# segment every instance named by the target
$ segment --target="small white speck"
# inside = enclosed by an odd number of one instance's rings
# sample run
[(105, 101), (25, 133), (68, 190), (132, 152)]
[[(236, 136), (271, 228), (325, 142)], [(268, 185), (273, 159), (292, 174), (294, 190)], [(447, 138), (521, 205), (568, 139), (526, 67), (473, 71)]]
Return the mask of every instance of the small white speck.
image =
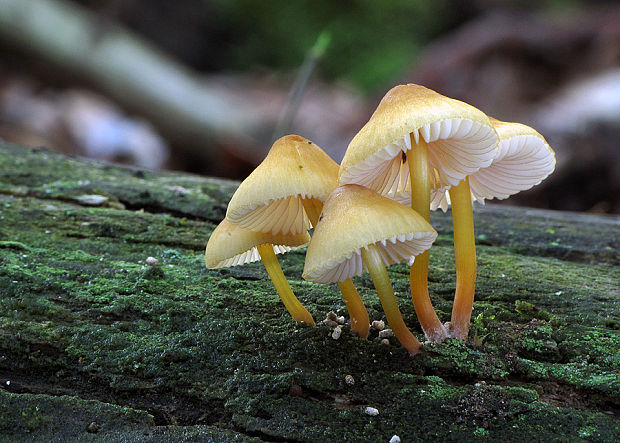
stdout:
[(12, 281), (13, 284), (17, 284), (19, 282), (17, 281)]
[(342, 331), (340, 326), (337, 326), (332, 333), (331, 337), (335, 340), (337, 340), (340, 338)]
[(146, 258), (146, 264), (153, 267), (157, 266), (159, 262), (155, 257), (150, 256)]
[(168, 265), (169, 268), (173, 268), (173, 265), (171, 264)]
[(389, 441), (389, 443), (400, 443), (401, 441), (400, 437), (397, 435), (393, 435)]
[(336, 320), (338, 324), (344, 324), (345, 320), (345, 317), (343, 316), (338, 316)]
[(370, 416), (376, 416), (379, 414), (379, 410), (373, 407), (368, 406), (365, 410), (365, 413)]
[(381, 340), (381, 344), (385, 345), (389, 345), (390, 343), (389, 339), (385, 338)]
[(385, 324), (384, 321), (380, 320), (376, 320), (372, 322), (372, 327), (377, 330), (380, 331), (384, 329), (385, 328)]
[(558, 291), (556, 292), (555, 293), (556, 296), (562, 295), (563, 292), (562, 291)]
[(393, 334), (392, 330), (390, 329), (386, 329), (379, 331), (379, 338), (388, 338), (392, 336)]
[(502, 273), (501, 275), (500, 273), (500, 277), (504, 278), (505, 276), (506, 275)]
[(354, 377), (352, 375), (348, 374), (347, 373), (344, 380), (347, 385), (354, 385), (355, 381)]
[(47, 231), (46, 229), (45, 234), (49, 234), (52, 232), (48, 230)]
[(7, 380), (6, 383), (7, 386), (10, 386), (11, 382), (10, 380)]

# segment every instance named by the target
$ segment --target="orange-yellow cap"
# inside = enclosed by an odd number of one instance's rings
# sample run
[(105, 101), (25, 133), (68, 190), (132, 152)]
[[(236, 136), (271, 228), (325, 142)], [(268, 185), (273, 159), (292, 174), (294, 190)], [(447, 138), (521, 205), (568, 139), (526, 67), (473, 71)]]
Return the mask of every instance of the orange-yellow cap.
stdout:
[(210, 237), (205, 250), (205, 267), (213, 269), (234, 266), (261, 260), (256, 246), (264, 244), (271, 244), (276, 254), (284, 253), (304, 246), (311, 240), (307, 231), (292, 235), (264, 233), (256, 232), (241, 228), (224, 219), (215, 229)]
[(324, 283), (342, 281), (362, 273), (365, 268), (362, 262), (360, 250), (371, 244), (376, 245), (386, 266), (405, 260), (412, 264), (414, 256), (430, 248), (437, 235), (436, 231), (415, 211), (362, 186), (354, 185), (344, 185), (334, 190), (325, 202), (320, 220), (315, 229), (307, 251), (303, 277), (309, 280)]
[(226, 218), (231, 222), (244, 228), (262, 232), (283, 233), (295, 234), (307, 231), (311, 226), (301, 202), (301, 198), (313, 198), (324, 201), (329, 193), (337, 186), (338, 164), (331, 159), (322, 149), (312, 142), (298, 135), (287, 135), (277, 140), (262, 163), (242, 182), (229, 203)]

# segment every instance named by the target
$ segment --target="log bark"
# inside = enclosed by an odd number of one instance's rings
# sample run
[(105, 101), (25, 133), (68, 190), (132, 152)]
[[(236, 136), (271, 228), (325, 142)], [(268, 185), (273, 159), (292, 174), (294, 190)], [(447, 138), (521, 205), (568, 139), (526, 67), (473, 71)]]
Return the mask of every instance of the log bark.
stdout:
[[(338, 340), (332, 338), (333, 328), (321, 324), (313, 328), (293, 324), (259, 263), (225, 270), (206, 270), (202, 254), (212, 228), (224, 217), (225, 205), (238, 185), (234, 182), (178, 173), (145, 171), (65, 157), (48, 151), (0, 144), (0, 439), (45, 441), (98, 439), (144, 441), (210, 440), (215, 441), (388, 441), (396, 434), (404, 441), (471, 440), (513, 441), (517, 440), (616, 441), (620, 438), (619, 409), (620, 389), (619, 218), (495, 206), (477, 207), (478, 286), (469, 343), (454, 341), (425, 345), (423, 354), (412, 357), (393, 339), (382, 345), (374, 328), (368, 340), (358, 339), (345, 324)], [(430, 290), (441, 320), (448, 321), (455, 284), (450, 214), (437, 213), (432, 220), (440, 235), (431, 252)], [(295, 293), (319, 322), (332, 310), (348, 316), (337, 287), (304, 282), (300, 277), (304, 258), (303, 251), (286, 254), (280, 261)], [(389, 270), (406, 324), (422, 339), (409, 296), (407, 266), (394, 265)], [(373, 320), (382, 319), (381, 308), (368, 275), (354, 280)], [(159, 260), (156, 266), (147, 265), (148, 256)], [(378, 415), (368, 415), (366, 407), (378, 409)]]

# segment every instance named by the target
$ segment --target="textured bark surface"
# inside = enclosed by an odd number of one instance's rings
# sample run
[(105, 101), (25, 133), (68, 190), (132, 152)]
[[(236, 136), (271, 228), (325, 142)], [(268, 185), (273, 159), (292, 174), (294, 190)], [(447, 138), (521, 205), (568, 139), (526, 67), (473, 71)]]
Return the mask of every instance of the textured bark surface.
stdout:
[[(211, 440), (216, 441), (387, 441), (395, 434), (403, 440), (556, 440), (617, 441), (620, 437), (619, 409), (620, 397), (619, 218), (493, 206), (477, 207), (478, 284), (469, 343), (426, 344), (422, 354), (411, 358), (392, 337), (390, 346), (381, 344), (374, 329), (367, 340), (358, 339), (346, 325), (337, 341), (326, 324), (311, 328), (295, 324), (286, 313), (260, 263), (218, 271), (203, 268), (203, 250), (212, 229), (222, 217), (236, 183), (176, 173), (155, 173), (71, 159), (47, 151), (0, 145), (0, 440), (101, 439), (143, 441)], [(455, 284), (450, 214), (433, 214), (433, 222), (440, 235), (431, 252), (430, 291), (441, 320), (448, 321)], [(318, 321), (331, 310), (347, 315), (337, 287), (307, 283), (300, 278), (304, 251), (286, 254), (280, 261), (294, 291)], [(408, 268), (398, 264), (389, 270), (406, 323), (422, 339), (408, 291)], [(383, 316), (369, 276), (354, 279), (373, 321)], [(380, 411), (375, 417), (364, 413), (367, 405)], [(149, 255), (159, 260), (157, 267), (145, 264)]]

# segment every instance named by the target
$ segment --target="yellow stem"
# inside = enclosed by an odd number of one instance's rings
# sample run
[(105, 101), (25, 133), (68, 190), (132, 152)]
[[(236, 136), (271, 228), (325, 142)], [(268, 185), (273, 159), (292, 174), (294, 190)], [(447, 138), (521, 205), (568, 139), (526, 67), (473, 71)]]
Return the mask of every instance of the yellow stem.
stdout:
[(449, 190), (452, 208), (454, 235), (454, 244), (456, 271), (456, 289), (451, 321), (451, 336), (465, 341), (468, 334), (475, 292), (476, 272), (477, 268), (471, 193), (467, 177), (463, 181)]
[(368, 269), (376, 289), (388, 322), (394, 334), (409, 353), (414, 354), (418, 352), (421, 344), (410, 331), (405, 324), (398, 306), (388, 274), (379, 252), (373, 243), (366, 248), (362, 248), (361, 252), (362, 260)]
[(271, 279), (274, 286), (286, 308), (295, 320), (299, 322), (303, 322), (310, 325), (314, 325), (315, 323), (311, 315), (303, 306), (295, 296), (280, 266), (275, 253), (271, 244), (265, 244), (257, 246), (258, 251), (261, 257), (263, 263)]
[(313, 227), (316, 227), (321, 214), (323, 205), (321, 201), (317, 199), (310, 197), (312, 198), (302, 198), (301, 201), (305, 211)]
[(351, 279), (348, 279), (342, 282), (337, 282), (341, 292), (344, 301), (350, 316), (351, 325), (351, 329), (357, 333), (362, 338), (367, 338), (370, 326), (370, 322), (368, 313), (358, 292), (354, 286)]
[[(339, 287), (344, 301), (350, 316), (351, 325), (351, 329), (357, 333), (362, 338), (367, 338), (369, 331), (370, 323), (368, 314), (362, 300), (351, 279), (348, 279), (343, 282), (338, 282)], [(317, 225), (323, 205), (320, 200), (313, 198), (303, 198), (302, 203), (310, 221), (314, 227)]]
[[(417, 256), (410, 270), (410, 277), (411, 293), (415, 310), (423, 330), (428, 340), (435, 342), (441, 342), (447, 337), (447, 333), (433, 308), (428, 289), (428, 272), (430, 251), (426, 252)], [(421, 136), (417, 144), (414, 138), (410, 133), (412, 149), (407, 152), (407, 157), (410, 174), (411, 186), (411, 207), (430, 223), (430, 170), (428, 160), (428, 146)]]

